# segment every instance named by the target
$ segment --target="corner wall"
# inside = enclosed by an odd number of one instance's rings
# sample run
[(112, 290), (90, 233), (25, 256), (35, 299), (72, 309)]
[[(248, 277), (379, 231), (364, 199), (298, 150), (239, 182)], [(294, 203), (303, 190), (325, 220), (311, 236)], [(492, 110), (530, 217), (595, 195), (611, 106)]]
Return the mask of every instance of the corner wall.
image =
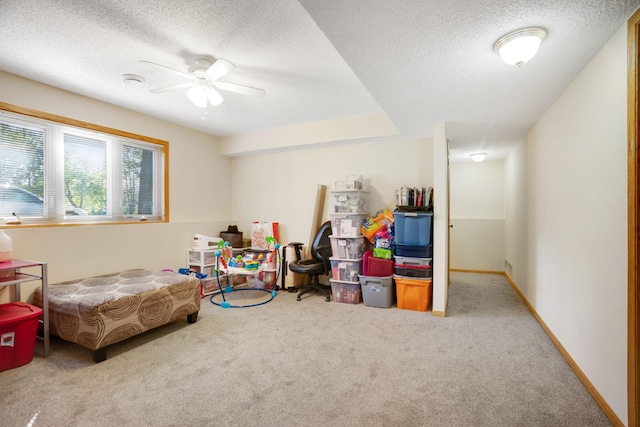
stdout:
[[(175, 269), (185, 266), (186, 254), (195, 233), (217, 236), (220, 230), (225, 229), (231, 218), (231, 191), (229, 185), (231, 160), (218, 154), (218, 142), (216, 137), (182, 127), (128, 110), (51, 87), (0, 71), (1, 101), (28, 108), (169, 141), (169, 207), (170, 223), (158, 224), (111, 225), (31, 228), (4, 228), (14, 243), (13, 257), (39, 260), (49, 263), (49, 278), (51, 283), (108, 273), (130, 268)], [(27, 284), (23, 288), (23, 300), (31, 296)], [(0, 300), (8, 296), (0, 291)]]
[(513, 263), (515, 282), (534, 309), (612, 410), (623, 423), (627, 423), (627, 105), (627, 32), (625, 24), (594, 57), (534, 126), (525, 139), (506, 159), (505, 188), (507, 201), (506, 230), (506, 253)]
[(523, 140), (513, 149), (505, 159), (504, 164), (505, 219), (505, 259), (511, 264), (512, 270), (506, 272), (518, 286), (522, 293), (527, 295), (528, 259), (528, 239), (527, 235), (528, 225), (528, 178), (527, 155), (527, 143)]

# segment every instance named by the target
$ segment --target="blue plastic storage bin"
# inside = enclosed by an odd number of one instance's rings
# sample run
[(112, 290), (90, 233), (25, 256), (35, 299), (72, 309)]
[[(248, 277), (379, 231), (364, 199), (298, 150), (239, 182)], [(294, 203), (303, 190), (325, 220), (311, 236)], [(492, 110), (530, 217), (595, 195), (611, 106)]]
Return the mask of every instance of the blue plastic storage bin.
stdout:
[(395, 244), (395, 253), (399, 256), (419, 258), (432, 258), (432, 245), (425, 246), (409, 245)]
[(415, 246), (427, 246), (432, 244), (432, 234), (433, 212), (402, 212), (394, 211), (394, 218), (395, 238), (397, 244)]

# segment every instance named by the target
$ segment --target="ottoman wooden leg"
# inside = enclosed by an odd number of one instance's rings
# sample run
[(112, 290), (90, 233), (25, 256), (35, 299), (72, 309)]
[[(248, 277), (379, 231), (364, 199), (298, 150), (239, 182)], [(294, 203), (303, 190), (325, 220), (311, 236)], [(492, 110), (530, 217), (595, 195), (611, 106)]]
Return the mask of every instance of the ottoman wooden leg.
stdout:
[(191, 324), (196, 322), (197, 321), (198, 313), (200, 312), (194, 312), (196, 313), (189, 314), (187, 317), (187, 322)]
[(104, 347), (103, 348), (97, 349), (92, 351), (92, 356), (93, 360), (95, 363), (99, 363), (107, 359), (107, 349), (108, 348)]

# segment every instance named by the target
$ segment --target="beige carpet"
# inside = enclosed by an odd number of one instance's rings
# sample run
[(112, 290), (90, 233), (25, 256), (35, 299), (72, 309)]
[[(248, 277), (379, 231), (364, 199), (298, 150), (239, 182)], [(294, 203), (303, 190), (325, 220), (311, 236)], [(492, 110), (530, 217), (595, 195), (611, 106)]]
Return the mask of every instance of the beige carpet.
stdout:
[[(52, 355), (44, 360), (38, 353), (30, 364), (0, 373), (1, 426), (25, 426), (36, 416), (33, 426), (476, 426), (607, 426), (608, 420), (515, 293), (503, 276), (453, 273), (451, 282), (448, 318), (436, 318), (427, 313), (391, 308), (387, 309), (323, 301), (323, 297), (312, 294), (297, 303), (295, 295), (281, 291), (274, 300), (258, 307), (223, 309), (204, 299), (198, 322), (191, 325), (181, 320), (110, 348), (106, 362), (93, 364), (88, 350), (53, 338)], [(237, 293), (232, 298), (255, 304), (265, 296)]]

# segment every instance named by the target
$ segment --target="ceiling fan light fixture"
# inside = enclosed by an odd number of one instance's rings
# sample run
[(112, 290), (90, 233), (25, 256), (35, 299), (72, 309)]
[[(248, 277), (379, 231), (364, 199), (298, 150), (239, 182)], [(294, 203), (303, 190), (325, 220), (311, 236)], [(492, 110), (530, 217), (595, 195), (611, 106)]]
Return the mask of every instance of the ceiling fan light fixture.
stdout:
[(190, 88), (187, 92), (187, 98), (192, 102), (193, 102), (196, 107), (201, 108), (207, 108), (207, 95), (203, 86), (198, 85)]
[(546, 31), (541, 28), (532, 27), (518, 30), (504, 36), (497, 41), (494, 46), (494, 50), (500, 55), (505, 63), (519, 67), (534, 57), (538, 50), (542, 41), (546, 36)]
[(220, 93), (216, 91), (213, 87), (207, 87), (206, 90), (206, 94), (209, 102), (212, 106), (216, 106), (222, 103), (223, 102), (223, 98)]
[(185, 88), (189, 88), (186, 93), (188, 99), (197, 107), (206, 109), (209, 104), (216, 106), (222, 103), (224, 99), (218, 90), (232, 92), (259, 97), (265, 96), (265, 90), (255, 87), (234, 83), (220, 81), (219, 78), (231, 72), (235, 67), (231, 62), (221, 58), (214, 62), (204, 58), (200, 58), (192, 65), (188, 69), (186, 73), (172, 68), (149, 61), (139, 61), (142, 63), (148, 64), (181, 77), (187, 80), (187, 82), (172, 85), (151, 90), (150, 92), (157, 93), (161, 93)]
[(195, 102), (194, 101), (194, 106), (197, 106), (195, 107), (206, 109), (208, 105), (207, 106), (207, 102), (206, 98), (203, 100), (199, 100)]
[(470, 156), (473, 160), (475, 162), (481, 162), (486, 158), (487, 154), (488, 153), (482, 152), (478, 152), (480, 153), (474, 153), (470, 154)]

